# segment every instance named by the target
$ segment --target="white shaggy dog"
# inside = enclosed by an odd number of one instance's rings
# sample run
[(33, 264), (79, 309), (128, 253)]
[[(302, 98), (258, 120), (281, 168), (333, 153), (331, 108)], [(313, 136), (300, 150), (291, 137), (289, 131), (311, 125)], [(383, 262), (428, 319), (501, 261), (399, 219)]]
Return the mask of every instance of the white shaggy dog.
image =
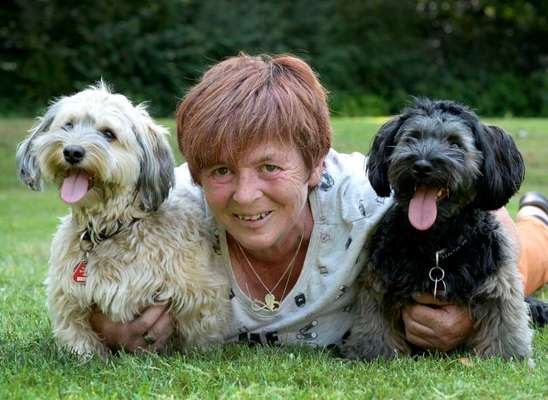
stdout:
[(55, 335), (61, 343), (77, 354), (106, 353), (107, 349), (92, 329), (89, 322), (90, 312), (94, 304), (112, 320), (126, 322), (134, 319), (145, 307), (170, 298), (178, 344), (185, 348), (192, 346), (203, 347), (221, 340), (223, 328), (227, 321), (229, 292), (227, 279), (221, 270), (214, 267), (212, 243), (204, 211), (188, 193), (175, 189), (170, 191), (174, 181), (174, 162), (166, 139), (167, 130), (154, 122), (142, 106), (133, 106), (125, 96), (113, 94), (102, 82), (96, 86), (54, 102), (18, 149), (17, 156), (20, 178), (35, 191), (41, 189), (41, 175), (59, 185), (61, 198), (71, 205), (72, 212), (62, 219), (52, 243), (48, 275), (46, 280), (48, 304)]

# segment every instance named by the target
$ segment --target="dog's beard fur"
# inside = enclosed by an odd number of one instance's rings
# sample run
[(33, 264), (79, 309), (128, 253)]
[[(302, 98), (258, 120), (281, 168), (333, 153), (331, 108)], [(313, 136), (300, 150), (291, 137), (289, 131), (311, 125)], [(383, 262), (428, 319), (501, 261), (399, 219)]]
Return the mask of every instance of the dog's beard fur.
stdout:
[[(379, 196), (388, 196), (392, 190), (396, 202), (380, 222), (368, 244), (369, 262), (361, 277), (362, 288), (358, 296), (358, 316), (344, 350), (347, 357), (372, 359), (410, 353), (411, 347), (404, 338), (401, 309), (412, 302), (415, 295), (431, 291), (432, 285), (428, 273), (434, 263), (436, 250), (458, 250), (440, 265), (445, 269), (446, 291), (440, 295), (447, 300), (468, 307), (476, 320), (475, 334), (465, 344), (479, 354), (527, 357), (531, 351), (531, 333), (514, 251), (502, 227), (487, 210), (499, 208), (516, 192), (523, 178), (523, 161), (511, 137), (498, 128), (482, 125), (471, 111), (453, 102), (420, 100), (383, 126), (375, 138), (368, 161), (369, 180)], [(421, 213), (427, 217), (423, 224)]]
[[(53, 104), (18, 149), (17, 156), (22, 180), (33, 189), (40, 189), (42, 177), (55, 183), (60, 189), (61, 197), (71, 205), (72, 213), (62, 221), (52, 244), (47, 284), (49, 306), (56, 337), (71, 350), (79, 354), (104, 353), (106, 349), (91, 328), (88, 321), (91, 305), (95, 304), (113, 320), (126, 322), (132, 319), (145, 307), (157, 301), (170, 299), (179, 342), (189, 346), (203, 346), (221, 340), (223, 327), (227, 320), (228, 284), (225, 275), (214, 266), (210, 228), (200, 205), (187, 193), (181, 190), (170, 191), (174, 183), (174, 162), (167, 140), (167, 130), (153, 122), (143, 106), (133, 106), (125, 96), (111, 93), (104, 83), (62, 99)], [(86, 231), (94, 237), (108, 237), (96, 245), (89, 254), (86, 283), (82, 286), (72, 280), (73, 268), (85, 257), (81, 248), (81, 236)], [(76, 146), (82, 156), (77, 161), (65, 153)]]

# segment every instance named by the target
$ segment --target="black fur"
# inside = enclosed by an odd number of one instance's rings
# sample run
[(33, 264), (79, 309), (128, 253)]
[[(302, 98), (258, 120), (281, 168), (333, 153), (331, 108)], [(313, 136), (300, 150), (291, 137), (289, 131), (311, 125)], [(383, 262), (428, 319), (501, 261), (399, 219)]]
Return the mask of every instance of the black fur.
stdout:
[(483, 133), (476, 132), (476, 146), (482, 152), (483, 156), (482, 178), (478, 183), (478, 191), (476, 201), (476, 206), (485, 210), (492, 210), (497, 209), (505, 205), (513, 194), (517, 192), (524, 178), (525, 172), (525, 166), (521, 154), (518, 150), (511, 136), (505, 133), (501, 128), (494, 126), (486, 126), (481, 126)]
[(499, 224), (489, 212), (471, 208), (466, 209), (447, 224), (437, 225), (425, 232), (419, 232), (409, 224), (406, 211), (396, 204), (385, 214), (370, 242), (369, 273), (375, 274), (377, 279), (381, 281), (384, 287), (383, 306), (388, 312), (414, 302), (412, 295), (419, 293), (432, 293), (434, 288), (428, 274), (431, 268), (435, 266), (435, 252), (444, 249), (456, 252), (438, 263), (446, 272), (444, 280), (446, 284), (446, 290), (442, 297), (452, 303), (464, 305), (472, 305), (472, 300), (481, 301), (485, 299), (472, 299), (472, 295), (484, 282), (487, 277), (497, 272), (503, 257), (497, 231)]
[[(361, 288), (357, 299), (358, 311), (351, 335), (343, 349), (346, 356), (356, 358), (392, 357), (398, 353), (409, 354), (413, 346), (406, 342), (401, 314), (403, 307), (414, 302), (415, 295), (434, 292), (434, 283), (429, 276), (430, 270), (436, 266), (435, 255), (442, 250), (438, 266), (444, 270), (443, 285), (438, 286), (435, 297), (469, 308), (476, 323), (476, 332), (467, 343), (480, 354), (524, 357), (531, 353), (531, 336), (521, 283), (510, 245), (504, 234), (504, 230), (490, 210), (501, 208), (519, 188), (524, 176), (523, 160), (512, 138), (500, 128), (481, 124), (477, 116), (467, 108), (450, 101), (433, 101), (426, 99), (415, 99), (415, 104), (382, 126), (374, 139), (367, 166), (370, 183), (379, 196), (386, 197), (393, 193), (395, 203), (382, 218), (367, 244), (368, 262), (361, 276)], [(434, 223), (416, 216), (434, 215), (428, 212), (417, 214), (418, 210), (431, 210), (435, 193), (437, 214)], [(410, 221), (409, 207), (413, 197), (418, 205), (413, 210), (414, 227)], [(430, 200), (424, 203), (419, 200), (422, 196)], [(427, 173), (420, 168), (428, 166)]]

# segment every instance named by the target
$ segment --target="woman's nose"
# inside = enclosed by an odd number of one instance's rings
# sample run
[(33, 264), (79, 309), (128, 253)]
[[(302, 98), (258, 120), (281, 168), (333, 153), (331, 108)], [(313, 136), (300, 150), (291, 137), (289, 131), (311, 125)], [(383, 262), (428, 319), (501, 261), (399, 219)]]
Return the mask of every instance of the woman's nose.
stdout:
[(262, 196), (262, 192), (260, 188), (260, 180), (255, 174), (249, 173), (243, 173), (238, 176), (236, 187), (233, 195), (233, 199), (237, 202), (241, 204), (249, 204), (253, 202)]

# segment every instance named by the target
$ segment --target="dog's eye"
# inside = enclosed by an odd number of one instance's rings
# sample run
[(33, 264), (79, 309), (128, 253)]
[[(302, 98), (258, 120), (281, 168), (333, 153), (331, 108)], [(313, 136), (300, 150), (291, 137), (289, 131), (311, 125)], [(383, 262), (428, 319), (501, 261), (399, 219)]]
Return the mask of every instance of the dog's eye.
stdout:
[(462, 145), (459, 138), (456, 136), (449, 136), (447, 139), (448, 142), (450, 147), (453, 149), (458, 149), (462, 148)]
[(421, 137), (421, 132), (417, 131), (409, 131), (405, 133), (405, 134), (401, 139), (402, 143), (407, 144), (411, 144), (417, 142)]
[(116, 139), (116, 137), (114, 133), (109, 129), (107, 128), (103, 129), (102, 128), (101, 132), (105, 137), (108, 141), (112, 141)]
[(69, 122), (65, 123), (62, 127), (63, 130), (67, 131), (73, 128), (73, 124), (72, 122)]

